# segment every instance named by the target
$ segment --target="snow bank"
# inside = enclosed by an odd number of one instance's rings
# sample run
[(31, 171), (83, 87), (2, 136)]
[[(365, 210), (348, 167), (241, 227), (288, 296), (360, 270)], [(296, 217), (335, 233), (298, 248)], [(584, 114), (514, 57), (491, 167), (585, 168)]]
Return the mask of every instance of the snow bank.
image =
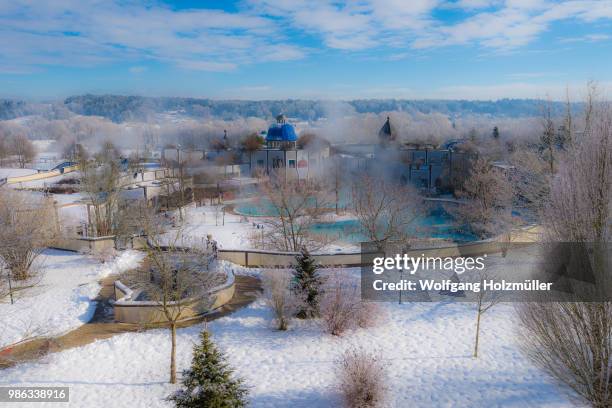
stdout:
[(125, 251), (112, 261), (104, 264), (88, 256), (65, 251), (53, 250), (46, 250), (36, 261), (41, 268), (41, 281), (37, 286), (18, 293), (15, 304), (11, 305), (8, 298), (4, 299), (4, 303), (0, 303), (0, 319), (2, 326), (0, 333), (0, 348), (31, 336), (55, 336), (76, 328), (90, 320), (95, 310), (95, 299), (100, 289), (99, 280), (103, 277), (135, 267), (141, 261), (143, 254), (136, 251)]

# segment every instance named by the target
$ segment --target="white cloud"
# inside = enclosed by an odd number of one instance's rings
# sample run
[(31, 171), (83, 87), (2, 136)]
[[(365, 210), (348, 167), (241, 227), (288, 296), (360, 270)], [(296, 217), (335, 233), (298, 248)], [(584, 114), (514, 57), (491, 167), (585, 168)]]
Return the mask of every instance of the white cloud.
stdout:
[(266, 18), (246, 13), (230, 13), (217, 10), (172, 10), (155, 3), (146, 6), (138, 2), (88, 0), (84, 1), (60, 0), (51, 3), (20, 0), (0, 8), (0, 64), (17, 63), (23, 67), (49, 65), (88, 66), (119, 61), (139, 61), (154, 60), (172, 63), (189, 69), (218, 71), (232, 69), (241, 64), (247, 64), (259, 61), (262, 54), (276, 47), (280, 52), (274, 53), (273, 60), (284, 60), (301, 58), (304, 54), (299, 47), (285, 42), (285, 38), (277, 32)]
[(571, 19), (578, 21), (588, 22), (601, 19), (612, 19), (612, 2), (590, 1), (576, 1), (554, 2), (526, 0), (508, 0), (504, 6), (494, 11), (479, 12), (458, 23), (451, 25), (439, 24), (423, 35), (417, 37), (413, 43), (414, 48), (427, 48), (454, 45), (477, 44), (490, 48), (505, 50), (523, 46), (531, 42), (548, 29), (554, 22)]
[(129, 72), (133, 74), (139, 74), (144, 72), (147, 71), (147, 67), (143, 66), (133, 66), (129, 68)]
[(608, 40), (612, 39), (612, 36), (604, 34), (589, 34), (579, 37), (572, 37), (560, 38), (558, 42), (565, 43), (588, 42), (599, 42)]
[[(0, 64), (15, 72), (27, 71), (48, 65), (71, 66), (92, 66), (120, 61), (142, 67), (148, 61), (158, 61), (193, 70), (225, 71), (256, 62), (294, 60), (303, 58), (313, 50), (295, 43), (306, 35), (320, 40), (322, 47), (350, 52), (382, 48), (392, 59), (405, 55), (411, 49), (429, 49), (448, 46), (473, 45), (498, 52), (507, 52), (531, 43), (557, 22), (570, 19), (587, 24), (597, 21), (612, 19), (612, 1), (492, 0), (365, 0), (358, 1), (248, 0), (238, 3), (239, 10), (235, 12), (207, 9), (190, 9), (174, 10), (153, 0), (144, 3), (133, 0), (57, 0), (53, 2), (41, 2), (30, 0), (16, 0), (0, 3)], [(437, 18), (436, 10), (463, 9), (458, 21), (451, 23)], [(603, 41), (609, 39), (608, 34), (592, 34), (580, 37), (580, 41)], [(573, 37), (560, 42), (576, 42)]]

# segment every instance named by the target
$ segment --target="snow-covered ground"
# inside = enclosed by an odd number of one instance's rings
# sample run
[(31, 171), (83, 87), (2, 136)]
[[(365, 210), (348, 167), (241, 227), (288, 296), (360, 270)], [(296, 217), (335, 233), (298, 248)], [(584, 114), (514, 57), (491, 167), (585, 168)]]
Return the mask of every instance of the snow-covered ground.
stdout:
[[(471, 358), (475, 321), (474, 305), (466, 303), (381, 303), (381, 318), (378, 327), (353, 331), (340, 338), (323, 333), (315, 321), (295, 321), (288, 332), (278, 332), (271, 328), (271, 312), (263, 301), (259, 300), (245, 308), (209, 324), (215, 341), (227, 354), (232, 365), (250, 387), (250, 398), (253, 407), (323, 407), (338, 406), (339, 402), (335, 387), (334, 364), (345, 349), (354, 346), (380, 351), (385, 361), (389, 379), (389, 407), (567, 407), (571, 405), (559, 388), (555, 386), (519, 352), (515, 334), (514, 307), (509, 304), (498, 304), (483, 316), (480, 355), (477, 359)], [(3, 371), (0, 384), (39, 385), (71, 386), (71, 406), (158, 407), (171, 406), (163, 399), (175, 388), (167, 384), (170, 342), (167, 330), (123, 334), (85, 346), (50, 355), (39, 362), (23, 364)], [(192, 347), (203, 325), (178, 330), (178, 369), (189, 367)], [(356, 276), (360, 270), (352, 268), (351, 272)]]
[[(256, 224), (263, 225), (264, 217), (250, 217), (233, 214), (226, 212), (224, 217), (221, 210), (222, 206), (202, 206), (204, 207), (190, 208), (186, 209), (186, 222), (183, 228), (183, 235), (192, 239), (206, 239), (207, 234), (211, 234), (213, 239), (218, 242), (219, 248), (232, 249), (257, 249), (252, 240), (260, 236), (261, 230), (255, 227)], [(336, 242), (326, 246), (322, 251), (359, 250), (357, 246), (346, 243)], [(335, 216), (339, 220), (352, 219), (348, 216), (336, 216), (331, 214), (326, 216), (325, 221), (331, 221)], [(175, 219), (178, 219), (178, 215), (175, 215)]]
[(11, 177), (25, 176), (37, 173), (37, 171), (32, 169), (10, 168), (0, 168), (0, 179)]
[[(249, 239), (252, 231), (256, 231), (251, 222), (247, 221), (247, 218), (226, 212), (224, 216), (221, 210), (222, 206), (205, 206), (196, 208), (192, 207), (186, 209), (186, 222), (183, 228), (183, 235), (190, 238), (205, 239), (208, 234), (211, 234), (213, 239), (217, 241), (220, 248), (240, 249), (254, 248)], [(178, 214), (173, 216), (178, 220)]]
[(2, 326), (0, 333), (0, 348), (31, 336), (51, 336), (58, 335), (78, 327), (91, 319), (95, 310), (95, 298), (100, 290), (99, 279), (113, 273), (117, 273), (136, 266), (142, 258), (143, 254), (135, 251), (125, 251), (113, 260), (103, 264), (89, 256), (66, 251), (48, 249), (36, 261), (36, 265), (40, 267), (40, 282), (34, 287), (18, 292), (13, 305), (6, 297), (0, 305), (0, 319)]

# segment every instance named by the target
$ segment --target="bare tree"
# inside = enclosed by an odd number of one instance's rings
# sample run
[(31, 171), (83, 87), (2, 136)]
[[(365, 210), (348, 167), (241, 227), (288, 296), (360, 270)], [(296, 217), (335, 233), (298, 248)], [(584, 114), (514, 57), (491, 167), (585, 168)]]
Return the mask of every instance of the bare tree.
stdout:
[(186, 153), (181, 151), (177, 146), (177, 160), (167, 161), (171, 166), (172, 174), (164, 179), (161, 184), (165, 194), (166, 207), (169, 211), (170, 207), (178, 209), (179, 218), (182, 222), (185, 217), (185, 206), (193, 200), (193, 192), (192, 188), (193, 182), (193, 178), (189, 175), (188, 166), (189, 158)]
[(422, 201), (414, 187), (410, 186), (397, 184), (383, 178), (373, 177), (367, 174), (357, 176), (352, 188), (352, 196), (353, 210), (359, 222), (361, 231), (377, 248), (381, 249), (388, 242), (409, 241), (410, 237), (408, 230), (411, 225), (422, 213), (423, 208)]
[(180, 150), (177, 159), (174, 175), (176, 182), (169, 184), (174, 188), (174, 192), (176, 197), (176, 206), (178, 210), (180, 220), (184, 221), (184, 207), (192, 200), (191, 179), (188, 175), (186, 167), (187, 158), (180, 158)]
[(523, 348), (527, 355), (556, 381), (569, 388), (574, 396), (593, 407), (600, 408), (612, 406), (612, 306), (611, 297), (612, 280), (608, 246), (612, 236), (612, 225), (610, 218), (612, 203), (612, 114), (608, 106), (593, 103), (589, 98), (586, 105), (587, 131), (582, 135), (578, 135), (564, 162), (560, 163), (558, 172), (552, 182), (550, 198), (547, 204), (544, 220), (547, 242), (570, 242), (576, 245), (589, 244), (593, 250), (586, 252), (586, 261), (592, 270), (593, 285), (585, 290), (582, 285), (569, 283), (572, 293), (567, 302), (549, 301), (522, 304), (519, 309), (522, 332)]
[(333, 195), (333, 199), (335, 211), (335, 215), (339, 215), (339, 211), (340, 197), (342, 191), (343, 183), (343, 177), (345, 177), (345, 173), (342, 168), (341, 161), (336, 157), (331, 159), (330, 169), (330, 177), (326, 180), (328, 180), (328, 187)]
[(519, 146), (510, 157), (509, 162), (513, 168), (509, 178), (516, 195), (517, 204), (529, 210), (535, 215), (541, 215), (544, 204), (548, 199), (550, 191), (550, 181), (551, 177), (548, 165), (538, 153), (529, 149), (527, 146)]
[(28, 284), (21, 282), (29, 280), (36, 276), (36, 271), (33, 266), (36, 259), (49, 244), (54, 236), (55, 232), (55, 214), (52, 206), (48, 199), (29, 196), (12, 190), (1, 189), (0, 194), (0, 269), (5, 269), (6, 286), (5, 293), (11, 296), (17, 288), (15, 282), (19, 282), (19, 285)]
[(121, 174), (120, 167), (114, 146), (108, 144), (93, 160), (82, 159), (79, 164), (81, 190), (87, 197), (93, 210), (92, 215), (88, 204), (89, 220), (93, 229), (92, 233), (97, 236), (103, 236), (112, 235), (116, 229), (118, 209), (118, 201), (121, 187), (120, 184)]
[(474, 347), (473, 357), (477, 359), (479, 349), (480, 339), (481, 321), (483, 314), (490, 310), (494, 306), (501, 301), (503, 298), (499, 292), (490, 291), (484, 289), (484, 281), (493, 279), (490, 270), (484, 269), (476, 273), (480, 285), (480, 290), (476, 295), (476, 311), (477, 309), (476, 321)]
[(572, 112), (572, 108), (570, 99), (569, 94), (569, 89), (566, 88), (566, 111), (564, 119), (563, 128), (563, 134), (561, 135), (563, 139), (563, 146), (567, 147), (571, 146), (573, 142), (574, 132), (573, 130), (574, 124)]
[(251, 153), (261, 148), (265, 143), (265, 138), (257, 133), (256, 132), (252, 132), (245, 137), (241, 142), (242, 148), (247, 152)]
[(555, 126), (551, 112), (552, 108), (549, 100), (544, 107), (542, 123), (542, 132), (541, 141), (542, 149), (544, 150), (546, 159), (548, 161), (550, 174), (554, 174), (555, 164), (556, 135)]
[(264, 295), (268, 304), (272, 308), (277, 325), (277, 329), (283, 331), (288, 329), (289, 323), (291, 318), (295, 313), (297, 309), (297, 302), (291, 290), (291, 276), (287, 271), (281, 270), (268, 270), (263, 273), (263, 279)]
[(323, 247), (326, 243), (323, 238), (312, 233), (312, 227), (317, 221), (321, 212), (326, 210), (327, 206), (324, 195), (313, 183), (306, 181), (286, 181), (288, 182), (270, 183), (263, 186), (265, 196), (271, 204), (274, 214), (264, 220), (266, 241), (270, 247), (278, 250), (296, 252), (304, 248), (315, 250)]
[(212, 303), (209, 294), (210, 290), (224, 281), (224, 276), (209, 269), (209, 255), (206, 251), (191, 243), (187, 246), (183, 246), (181, 230), (177, 230), (170, 235), (163, 235), (163, 221), (153, 214), (154, 211), (143, 204), (134, 215), (140, 220), (140, 224), (148, 239), (147, 257), (145, 261), (146, 267), (127, 272), (122, 278), (131, 286), (142, 291), (144, 297), (155, 304), (168, 327), (171, 335), (170, 383), (176, 383), (176, 332), (178, 323), (187, 316), (187, 312), (196, 308), (201, 312), (206, 312)]
[(595, 113), (598, 96), (598, 92), (597, 83), (593, 81), (589, 81), (587, 85), (587, 91), (585, 103), (584, 114), (584, 133), (586, 134), (590, 133), (593, 120), (593, 117)]
[(0, 129), (0, 168), (3, 164), (3, 162), (9, 155), (10, 150), (8, 145), (6, 136), (1, 127)]
[(36, 150), (34, 146), (30, 140), (23, 134), (19, 133), (14, 135), (11, 139), (11, 144), (10, 144), (12, 153), (17, 156), (18, 163), (20, 168), (25, 168), (25, 165), (33, 160), (36, 154)]
[(473, 162), (469, 175), (462, 188), (456, 195), (465, 200), (463, 204), (459, 205), (447, 206), (448, 210), (457, 220), (461, 224), (467, 224), (471, 231), (482, 237), (487, 237), (495, 234), (505, 236), (509, 235), (512, 228), (516, 221), (512, 214), (512, 208), (514, 197), (514, 193), (509, 175), (502, 169), (496, 168), (485, 158), (479, 157)]

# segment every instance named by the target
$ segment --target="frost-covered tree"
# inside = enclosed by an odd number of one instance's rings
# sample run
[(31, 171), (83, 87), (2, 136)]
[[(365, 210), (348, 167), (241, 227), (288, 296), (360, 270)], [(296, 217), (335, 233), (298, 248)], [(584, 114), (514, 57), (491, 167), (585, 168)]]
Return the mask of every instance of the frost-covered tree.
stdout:
[(5, 268), (10, 272), (6, 275), (16, 281), (24, 281), (37, 275), (33, 265), (35, 260), (52, 241), (56, 233), (55, 215), (52, 205), (48, 199), (36, 196), (29, 196), (25, 193), (4, 188), (0, 193), (0, 266)]
[(496, 168), (486, 158), (480, 157), (473, 162), (469, 175), (461, 190), (457, 192), (457, 196), (464, 200), (464, 204), (457, 206), (447, 206), (448, 210), (460, 224), (469, 226), (471, 231), (483, 238), (495, 235), (507, 234), (517, 221), (512, 213), (512, 208), (515, 192), (507, 174), (503, 170)]
[(409, 242), (412, 237), (408, 232), (410, 227), (422, 213), (422, 201), (414, 187), (391, 182), (383, 177), (374, 177), (365, 173), (356, 177), (352, 187), (352, 208), (359, 223), (359, 231), (379, 250), (383, 248), (385, 244), (392, 242)]
[(169, 397), (168, 400), (174, 402), (175, 406), (181, 408), (237, 408), (246, 406), (248, 391), (242, 379), (235, 376), (232, 368), (225, 362), (226, 358), (224, 354), (218, 350), (212, 341), (209, 332), (205, 330), (200, 333), (200, 343), (194, 346), (191, 368), (183, 372), (182, 388)]
[[(609, 244), (612, 239), (611, 207), (612, 208), (612, 113), (608, 104), (600, 102), (591, 107), (592, 89), (587, 102), (585, 115), (587, 119), (584, 133), (576, 136), (564, 161), (559, 163), (558, 170), (551, 182), (550, 197), (545, 206), (543, 221), (546, 242), (574, 243), (571, 247), (560, 247), (569, 252), (576, 251), (580, 264), (590, 266), (588, 284), (577, 279), (567, 279), (567, 301), (558, 301), (544, 292), (540, 296), (543, 301), (521, 303), (519, 311), (523, 349), (529, 358), (579, 400), (579, 404), (599, 408), (612, 407), (612, 274), (610, 266)], [(546, 260), (551, 264), (555, 259), (553, 255)], [(583, 253), (578, 252), (579, 248), (589, 248)]]

